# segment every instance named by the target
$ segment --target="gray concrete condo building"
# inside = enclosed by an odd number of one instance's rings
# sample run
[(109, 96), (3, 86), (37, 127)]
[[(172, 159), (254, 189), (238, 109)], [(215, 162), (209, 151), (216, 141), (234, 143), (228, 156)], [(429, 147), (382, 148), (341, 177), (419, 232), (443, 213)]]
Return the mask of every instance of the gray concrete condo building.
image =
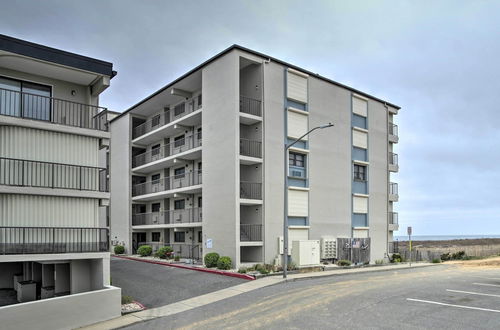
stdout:
[(398, 227), (393, 205), (398, 199), (397, 184), (390, 181), (390, 173), (398, 171), (397, 155), (393, 153), (393, 145), (398, 142), (397, 126), (393, 123), (399, 107), (303, 69), (249, 49), (234, 45), (202, 64), (111, 120), (111, 244), (124, 244), (128, 253), (133, 253), (141, 245), (148, 244), (154, 247), (169, 245), (182, 257), (198, 259), (210, 251), (230, 256), (235, 267), (247, 264), (280, 262), (282, 252), (284, 180), (283, 150), (285, 145), (316, 126), (332, 122), (336, 127), (315, 132), (292, 147), (288, 156), (288, 198), (289, 246), (300, 240), (320, 240), (322, 258), (339, 258), (346, 252), (362, 249), (372, 262), (391, 253), (393, 233)]
[(120, 316), (120, 289), (110, 287), (110, 260), (108, 231), (105, 215), (110, 198), (105, 157), (109, 144), (108, 120), (113, 115), (99, 105), (99, 96), (110, 84), (110, 80), (115, 74), (110, 63), (6, 36), (0, 35), (0, 317), (2, 329), (46, 329), (73, 328), (115, 317)]

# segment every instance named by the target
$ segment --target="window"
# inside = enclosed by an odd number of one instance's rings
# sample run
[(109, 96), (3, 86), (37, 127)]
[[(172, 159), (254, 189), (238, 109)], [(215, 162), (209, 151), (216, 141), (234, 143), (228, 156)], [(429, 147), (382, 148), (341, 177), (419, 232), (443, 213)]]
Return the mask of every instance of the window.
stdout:
[(185, 136), (183, 135), (179, 136), (174, 138), (174, 147), (180, 147), (184, 145), (185, 145)]
[(154, 174), (153, 176), (152, 174), (151, 180), (153, 184), (158, 184), (160, 180), (161, 175), (159, 174)]
[(362, 148), (354, 147), (353, 148), (353, 152), (352, 154), (353, 160), (368, 161), (367, 152), (367, 150)]
[(308, 224), (307, 218), (305, 217), (288, 217), (288, 225), (293, 226), (307, 226)]
[(202, 243), (202, 231), (199, 231), (198, 234), (198, 242), (201, 243)]
[(361, 181), (366, 181), (366, 166), (362, 165), (354, 164), (354, 171), (353, 169), (354, 180)]
[(135, 205), (135, 213), (138, 214), (146, 213), (146, 205), (142, 204), (137, 204), (139, 205)]
[[(39, 120), (51, 120), (51, 87), (7, 78), (0, 77), (0, 88), (4, 90), (1, 91), (0, 104), (0, 114), (34, 119)], [(70, 124), (76, 118), (65, 118)], [(26, 93), (28, 94), (21, 94), (21, 92)], [(57, 120), (61, 120), (61, 118), (57, 118)]]
[(153, 157), (159, 155), (160, 153), (160, 146), (162, 145), (158, 144), (153, 146), (152, 146), (151, 150), (151, 154)]
[(179, 168), (178, 168), (174, 170), (174, 175), (175, 179), (184, 178), (185, 176), (185, 168), (183, 167)]
[(151, 211), (154, 213), (160, 212), (161, 204), (159, 203), (153, 203), (151, 206)]
[(160, 240), (161, 233), (159, 232), (153, 232), (152, 235), (152, 242), (159, 242)]
[(174, 241), (177, 242), (185, 242), (185, 232), (174, 232)]
[(352, 226), (355, 227), (367, 227), (368, 225), (368, 223), (367, 214), (359, 213), (353, 213), (352, 220)]
[(202, 104), (202, 94), (199, 94), (197, 98), (198, 108), (201, 108)]
[(198, 165), (198, 172), (201, 172), (202, 170), (202, 162), (199, 162)]
[(183, 199), (181, 200), (175, 200), (174, 203), (174, 209), (176, 210), (185, 209), (185, 200)]
[(185, 112), (185, 104), (184, 102), (179, 104), (174, 107), (174, 116), (178, 116)]
[(367, 118), (356, 114), (353, 114), (352, 120), (352, 124), (353, 126), (365, 129), (367, 129)]
[(161, 115), (159, 114), (152, 117), (151, 123), (152, 127), (155, 127), (159, 125), (160, 123)]
[(201, 127), (197, 129), (197, 139), (200, 140), (202, 139), (202, 129)]
[(202, 207), (202, 197), (198, 197), (198, 207)]
[(305, 156), (302, 154), (291, 152), (289, 154), (289, 164), (290, 166), (305, 167)]

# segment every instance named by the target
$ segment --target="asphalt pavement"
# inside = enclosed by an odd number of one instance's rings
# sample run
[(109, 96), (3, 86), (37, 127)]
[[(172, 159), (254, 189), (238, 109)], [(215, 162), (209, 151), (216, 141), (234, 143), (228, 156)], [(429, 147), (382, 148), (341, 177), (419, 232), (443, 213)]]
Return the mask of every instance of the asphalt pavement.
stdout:
[(500, 269), (470, 268), (453, 265), (442, 265), (436, 267), (339, 276), (304, 280), (277, 284), (176, 314), (131, 325), (125, 329), (231, 329), (235, 328), (242, 329), (377, 329), (500, 329)]

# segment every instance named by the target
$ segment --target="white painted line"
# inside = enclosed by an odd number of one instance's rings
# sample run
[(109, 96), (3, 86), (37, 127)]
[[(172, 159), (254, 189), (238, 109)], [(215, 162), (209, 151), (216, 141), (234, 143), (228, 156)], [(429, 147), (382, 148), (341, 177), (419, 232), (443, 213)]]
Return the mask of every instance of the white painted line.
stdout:
[(453, 307), (459, 308), (476, 310), (485, 311), (491, 312), (500, 313), (500, 310), (496, 310), (483, 308), (468, 306), (459, 305), (443, 303), (439, 302), (425, 300), (421, 300), (417, 299), (407, 298), (408, 301), (412, 301), (425, 303), (439, 305)]
[(483, 293), (472, 292), (456, 290), (446, 289), (446, 291), (460, 293), (476, 295), (487, 296), (496, 297), (500, 297), (500, 295), (491, 294)]
[(473, 283), (474, 285), (489, 286), (496, 287), (500, 287), (500, 285), (495, 284), (481, 283)]

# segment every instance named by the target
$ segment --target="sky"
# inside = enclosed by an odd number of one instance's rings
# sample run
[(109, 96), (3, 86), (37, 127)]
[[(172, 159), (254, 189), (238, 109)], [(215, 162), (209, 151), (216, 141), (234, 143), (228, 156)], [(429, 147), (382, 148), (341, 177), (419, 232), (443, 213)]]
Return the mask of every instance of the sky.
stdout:
[(312, 1), (275, 1), (271, 0), (235, 1), (140, 1), (116, 0), (46, 1), (5, 1), (0, 11), (0, 33), (111, 62), (118, 73), (111, 85), (101, 96), (100, 103), (112, 110), (123, 111), (217, 53), (235, 43), (286, 61), (401, 106), (396, 122), (399, 126), (400, 141), (395, 150), (399, 155), (400, 172), (392, 175), (392, 181), (399, 183), (400, 202), (396, 206), (400, 223), (399, 235), (405, 234), (407, 226), (412, 225), (414, 235), (500, 234), (500, 123), (498, 114), (500, 102), (500, 1)]

